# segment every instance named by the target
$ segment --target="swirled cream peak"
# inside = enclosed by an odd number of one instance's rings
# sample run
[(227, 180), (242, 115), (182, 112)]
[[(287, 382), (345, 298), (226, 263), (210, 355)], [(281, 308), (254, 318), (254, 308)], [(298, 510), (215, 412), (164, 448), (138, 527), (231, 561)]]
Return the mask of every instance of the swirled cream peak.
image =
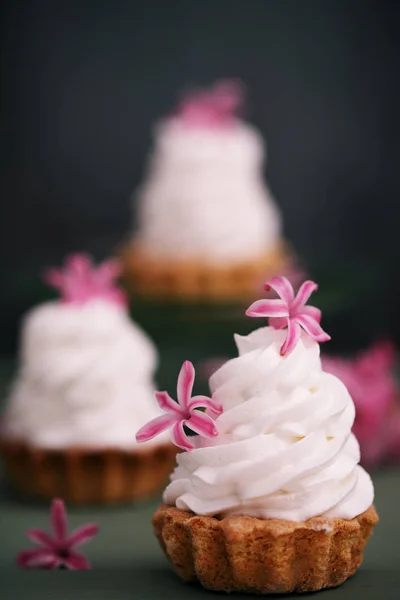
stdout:
[(166, 503), (204, 515), (243, 515), (301, 521), (317, 516), (353, 518), (368, 508), (373, 502), (373, 485), (368, 475), (359, 465), (360, 454), (358, 443), (351, 431), (355, 415), (354, 404), (347, 390), (339, 379), (322, 371), (318, 344), (303, 333), (292, 353), (282, 357), (279, 351), (286, 333), (266, 326), (245, 337), (235, 336), (240, 356), (224, 364), (209, 380), (214, 399), (222, 404), (223, 412), (215, 421), (220, 433), (214, 440), (197, 439), (197, 449), (178, 455), (178, 465), (164, 494)]
[(38, 306), (28, 313), (23, 323), (20, 356), (20, 368), (12, 388), (5, 420), (7, 434), (38, 446), (60, 448), (74, 446), (102, 447), (107, 446), (130, 448), (136, 446), (135, 431), (150, 419), (160, 414), (153, 395), (153, 376), (157, 362), (157, 354), (153, 344), (137, 325), (131, 322), (125, 307), (101, 299), (81, 305), (51, 302)]
[(177, 118), (169, 118), (162, 122), (156, 131), (156, 145), (150, 161), (146, 180), (138, 192), (138, 242), (148, 253), (169, 258), (185, 258), (211, 262), (244, 261), (261, 255), (273, 249), (279, 240), (281, 229), (281, 219), (274, 199), (263, 181), (261, 169), (264, 154), (262, 138), (254, 128), (238, 120), (231, 127), (214, 129), (188, 128)]

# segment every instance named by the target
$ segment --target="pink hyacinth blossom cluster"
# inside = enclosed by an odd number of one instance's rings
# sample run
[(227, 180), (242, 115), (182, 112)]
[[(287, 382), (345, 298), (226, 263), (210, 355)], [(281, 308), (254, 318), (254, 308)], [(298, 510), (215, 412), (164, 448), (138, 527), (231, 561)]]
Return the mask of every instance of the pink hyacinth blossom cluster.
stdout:
[(364, 465), (370, 466), (380, 463), (400, 460), (400, 421), (399, 390), (394, 371), (396, 356), (395, 347), (389, 342), (377, 342), (368, 349), (353, 358), (345, 358), (334, 356), (322, 356), (323, 370), (338, 377), (346, 386), (355, 403), (356, 411), (356, 417), (353, 430), (360, 444), (362, 461)]
[(101, 299), (112, 303), (126, 305), (126, 294), (117, 286), (116, 281), (120, 275), (121, 270), (118, 261), (111, 259), (105, 261), (98, 266), (94, 266), (90, 258), (84, 254), (75, 254), (67, 257), (65, 261), (65, 267), (60, 269), (52, 268), (47, 270), (44, 274), (45, 281), (60, 292), (62, 302), (69, 304), (84, 304), (95, 299)]

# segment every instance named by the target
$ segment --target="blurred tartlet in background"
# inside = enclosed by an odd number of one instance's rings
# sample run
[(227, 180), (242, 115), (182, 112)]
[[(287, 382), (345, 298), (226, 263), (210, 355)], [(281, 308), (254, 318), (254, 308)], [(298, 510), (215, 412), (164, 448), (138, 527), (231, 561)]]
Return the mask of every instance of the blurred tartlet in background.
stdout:
[(123, 250), (124, 275), (129, 288), (143, 297), (161, 299), (205, 301), (229, 301), (246, 298), (255, 292), (266, 277), (290, 269), (291, 262), (287, 245), (283, 239), (281, 217), (271, 193), (263, 180), (262, 170), (265, 157), (264, 143), (260, 134), (254, 127), (238, 118), (236, 113), (243, 101), (243, 87), (236, 81), (222, 81), (209, 90), (196, 90), (184, 96), (175, 113), (163, 119), (156, 129), (154, 150), (149, 161), (147, 177), (135, 196), (138, 206), (137, 232)]
[(140, 328), (130, 320), (124, 292), (114, 283), (120, 272), (117, 261), (106, 261), (95, 269), (86, 255), (73, 255), (67, 259), (64, 270), (50, 269), (46, 275), (47, 282), (62, 292), (59, 300), (43, 303), (29, 311), (23, 322), (21, 339), (20, 366), (8, 399), (8, 405), (1, 424), (0, 445), (6, 471), (14, 485), (24, 493), (43, 498), (63, 497), (66, 501), (81, 503), (124, 501), (149, 496), (163, 485), (173, 467), (176, 450), (168, 439), (138, 447), (134, 435), (137, 427), (160, 414), (154, 396), (153, 377), (157, 363), (157, 353), (153, 344)]

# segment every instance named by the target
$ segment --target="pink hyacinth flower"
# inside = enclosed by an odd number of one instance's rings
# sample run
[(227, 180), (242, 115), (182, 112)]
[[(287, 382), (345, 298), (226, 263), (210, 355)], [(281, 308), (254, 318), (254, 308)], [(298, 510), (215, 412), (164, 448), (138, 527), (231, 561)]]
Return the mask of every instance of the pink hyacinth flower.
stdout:
[(287, 278), (282, 276), (278, 276), (273, 278), (265, 284), (265, 291), (274, 290), (280, 297), (280, 299), (262, 299), (255, 302), (247, 309), (246, 315), (252, 317), (268, 317), (270, 325), (277, 329), (283, 329), (287, 327), (287, 336), (280, 350), (282, 356), (289, 354), (295, 347), (300, 337), (302, 328), (312, 339), (318, 342), (325, 342), (332, 338), (320, 327), (321, 311), (313, 306), (305, 306), (312, 293), (318, 289), (317, 284), (312, 281), (305, 281), (301, 286), (296, 295), (291, 284)]
[[(222, 408), (211, 398), (199, 395), (192, 397), (192, 392), (195, 376), (195, 370), (193, 364), (189, 361), (185, 361), (179, 373), (177, 385), (177, 401), (171, 398), (166, 391), (156, 391), (155, 395), (160, 408), (167, 413), (154, 419), (140, 429), (136, 435), (136, 441), (141, 442), (148, 441), (166, 430), (172, 427), (172, 440), (174, 444), (185, 450), (189, 450), (195, 448), (185, 431), (185, 427), (203, 437), (214, 437), (218, 435), (218, 429), (212, 417), (221, 414)], [(207, 409), (206, 413), (198, 409)]]
[(51, 523), (54, 535), (50, 535), (44, 531), (37, 529), (32, 529), (27, 531), (28, 538), (39, 545), (39, 547), (21, 551), (17, 556), (17, 565), (23, 568), (38, 569), (49, 569), (64, 568), (72, 570), (87, 570), (91, 568), (89, 561), (82, 553), (78, 552), (75, 548), (89, 541), (98, 532), (98, 525), (94, 524), (88, 524), (80, 527), (70, 534), (67, 533), (67, 517), (64, 502), (60, 499), (56, 499), (52, 501), (51, 510)]
[(389, 342), (378, 342), (354, 358), (346, 358), (327, 356), (321, 356), (323, 370), (336, 376), (345, 384), (354, 402), (356, 409), (356, 415), (353, 430), (360, 444), (362, 461), (364, 465), (370, 466), (392, 458), (400, 458), (400, 410), (397, 402), (399, 391), (394, 371), (396, 353), (393, 345)]
[(44, 274), (45, 281), (50, 285), (59, 290), (63, 303), (84, 304), (94, 299), (102, 299), (112, 303), (121, 304), (126, 304), (126, 297), (124, 292), (116, 285), (116, 281), (120, 274), (121, 270), (118, 261), (111, 259), (103, 262), (97, 267), (94, 266), (90, 258), (84, 254), (75, 254), (66, 258), (64, 269), (48, 269)]
[(229, 127), (234, 123), (235, 113), (242, 103), (244, 94), (242, 85), (238, 81), (225, 80), (216, 84), (209, 90), (195, 90), (187, 94), (181, 102), (177, 114), (178, 118), (186, 125), (190, 127), (199, 127), (212, 128)]

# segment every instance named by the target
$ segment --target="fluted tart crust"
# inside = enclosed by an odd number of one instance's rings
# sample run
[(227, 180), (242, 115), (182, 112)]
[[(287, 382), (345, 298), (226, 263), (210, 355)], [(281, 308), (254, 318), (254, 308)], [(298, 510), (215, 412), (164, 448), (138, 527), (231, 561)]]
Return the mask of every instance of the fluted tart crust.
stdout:
[(217, 591), (257, 593), (261, 594), (315, 591), (340, 585), (356, 571), (362, 562), (364, 547), (378, 519), (374, 506), (352, 520), (318, 517), (302, 522), (294, 522), (275, 519), (261, 519), (243, 516), (233, 516), (220, 519), (197, 515), (162, 504), (152, 519), (155, 533), (165, 554), (176, 572), (185, 581), (198, 581), (206, 588)]

